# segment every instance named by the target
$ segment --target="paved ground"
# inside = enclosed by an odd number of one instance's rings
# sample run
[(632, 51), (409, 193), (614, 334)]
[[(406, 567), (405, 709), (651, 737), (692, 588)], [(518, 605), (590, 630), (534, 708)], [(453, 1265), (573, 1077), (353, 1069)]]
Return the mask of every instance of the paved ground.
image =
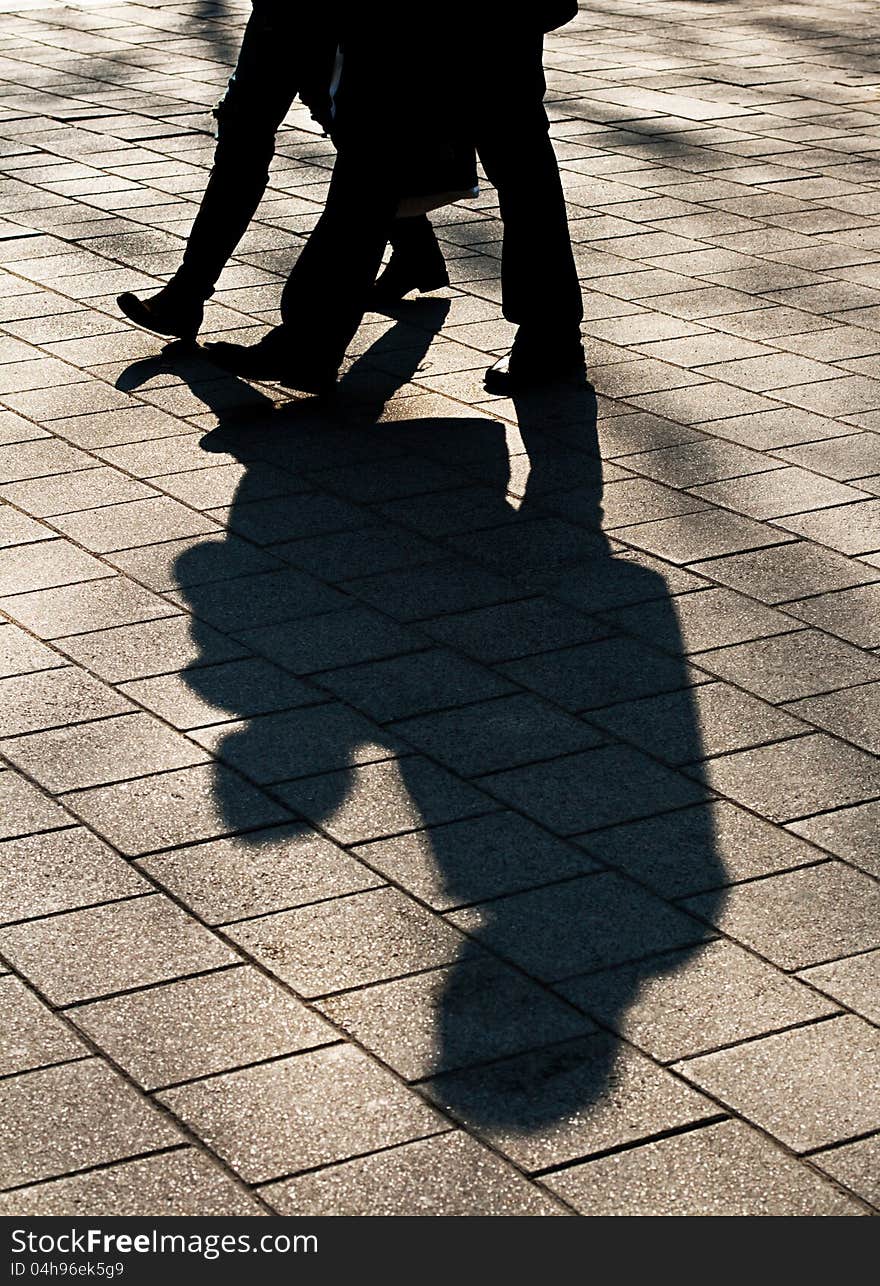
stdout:
[[(552, 112), (586, 298), (592, 391), (512, 403), (485, 397), (480, 371), (510, 337), (499, 311), (499, 227), (492, 193), (437, 216), (456, 288), (364, 325), (335, 410), (224, 379), (203, 360), (162, 361), (159, 341), (122, 324), (113, 297), (164, 279), (176, 264), (210, 160), (209, 109), (227, 76), (246, 4), (2, 3), (0, 144), (4, 159), (0, 368), (0, 689), (3, 1078), (3, 1213), (865, 1214), (878, 1205), (877, 1027), (880, 620), (880, 91), (875, 7), (870, 3), (772, 4), (591, 0), (577, 23), (548, 40)], [(299, 108), (290, 116), (266, 203), (208, 311), (207, 331), (249, 337), (274, 320), (281, 277), (322, 206), (332, 152)]]

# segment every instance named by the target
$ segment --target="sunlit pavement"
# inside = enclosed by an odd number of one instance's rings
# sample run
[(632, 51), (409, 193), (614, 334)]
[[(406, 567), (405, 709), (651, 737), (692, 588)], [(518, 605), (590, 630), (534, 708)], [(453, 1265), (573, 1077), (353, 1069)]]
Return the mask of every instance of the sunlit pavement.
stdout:
[[(500, 312), (500, 225), (493, 191), (435, 215), (454, 287), (363, 324), (335, 401), (324, 405), (225, 377), (201, 355), (172, 353), (118, 316), (116, 294), (151, 290), (174, 270), (212, 159), (211, 110), (230, 71), (248, 4), (0, 1), (0, 254), (0, 906), (2, 1214), (862, 1215), (879, 1205), (878, 974), (880, 798), (880, 77), (874, 4), (591, 0), (575, 23), (547, 38), (548, 102), (584, 290), (590, 384), (513, 402), (486, 395), (481, 374), (511, 342)], [(203, 337), (257, 338), (275, 319), (280, 286), (325, 198), (333, 148), (298, 105), (281, 136), (269, 193), (207, 309)]]

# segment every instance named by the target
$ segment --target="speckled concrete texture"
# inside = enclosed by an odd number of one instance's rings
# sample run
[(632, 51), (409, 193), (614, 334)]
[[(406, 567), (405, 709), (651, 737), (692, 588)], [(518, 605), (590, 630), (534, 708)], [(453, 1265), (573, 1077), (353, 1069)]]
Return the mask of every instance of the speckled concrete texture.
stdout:
[[(545, 42), (548, 110), (583, 293), (589, 379), (506, 399), (487, 392), (482, 374), (512, 343), (501, 309), (501, 223), (494, 189), (432, 213), (452, 287), (364, 317), (330, 401), (225, 376), (203, 348), (170, 349), (120, 316), (116, 295), (152, 292), (176, 270), (213, 159), (213, 108), (233, 64), (250, 1), (3, 0), (0, 58), (0, 1207), (2, 1215), (858, 1216), (878, 1212), (880, 875), (880, 171), (876, 7), (867, 0), (728, 0), (592, 0)], [(207, 303), (200, 339), (253, 342), (277, 322), (280, 288), (324, 206), (334, 147), (298, 102), (283, 123), (264, 201)]]

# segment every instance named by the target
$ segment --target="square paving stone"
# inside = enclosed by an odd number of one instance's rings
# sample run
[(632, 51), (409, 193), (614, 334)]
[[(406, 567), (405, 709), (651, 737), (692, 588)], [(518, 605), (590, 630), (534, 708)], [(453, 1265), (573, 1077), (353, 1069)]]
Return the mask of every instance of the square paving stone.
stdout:
[(548, 650), (593, 641), (608, 634), (611, 630), (570, 609), (544, 598), (531, 598), (436, 618), (420, 624), (420, 628), (426, 633), (489, 665)]
[[(683, 488), (706, 482), (766, 471), (779, 467), (778, 461), (740, 446), (720, 441), (708, 440), (627, 456), (625, 460), (626, 467), (675, 488)], [(687, 394), (682, 391), (660, 395), (664, 402), (681, 403), (675, 414), (684, 423), (694, 423), (713, 416), (705, 414), (708, 410), (732, 415), (749, 411), (747, 406), (710, 405), (712, 396), (716, 396), (719, 388), (733, 399), (743, 396), (730, 389), (715, 384), (692, 390)], [(684, 399), (696, 398), (700, 404), (691, 418), (684, 405)], [(662, 411), (667, 408), (650, 406), (652, 396), (636, 398), (637, 404)]]
[(766, 639), (756, 640), (733, 647), (707, 651), (700, 654), (699, 664), (711, 672), (773, 702), (793, 701), (797, 698), (863, 683), (880, 677), (880, 659), (813, 630), (803, 630)]
[(0, 481), (4, 484), (26, 479), (66, 473), (88, 468), (95, 463), (89, 455), (53, 437), (41, 440), (0, 447)]
[(245, 835), (220, 839), (142, 860), (137, 864), (203, 919), (214, 924), (254, 917), (375, 887), (382, 879), (311, 829), (300, 825), (252, 831)]
[(573, 835), (698, 802), (706, 796), (704, 788), (627, 747), (610, 746), (481, 778), (481, 785), (499, 799), (560, 835)]
[[(5, 502), (0, 501), (0, 549), (29, 543), (44, 542), (55, 534), (42, 523), (36, 522), (13, 508)], [(10, 558), (9, 567), (14, 567), (17, 560)]]
[(0, 751), (12, 762), (52, 792), (99, 785), (150, 772), (183, 767), (204, 761), (208, 757), (199, 748), (148, 714), (132, 714), (35, 733), (0, 742)]
[(347, 591), (405, 623), (427, 619), (440, 615), (498, 604), (520, 597), (522, 593), (512, 581), (465, 559), (437, 562), (428, 565), (349, 581), (346, 585)]
[(237, 961), (238, 957), (217, 938), (161, 895), (154, 894), (31, 921), (0, 930), (0, 947), (19, 971), (34, 982), (53, 1004), (63, 1005), (170, 979), (177, 975), (209, 970)]
[(805, 1165), (789, 1157), (754, 1130), (739, 1121), (726, 1121), (646, 1144), (546, 1176), (543, 1183), (586, 1216), (749, 1216), (835, 1216), (864, 1214), (864, 1210)]
[(10, 484), (0, 488), (2, 496), (27, 513), (39, 517), (66, 514), (88, 508), (153, 497), (157, 494), (154, 489), (131, 479), (114, 469), (98, 467), (55, 476)]
[(722, 903), (702, 895), (686, 901), (683, 906), (706, 917), (722, 931), (785, 969), (798, 969), (880, 945), (880, 890), (872, 879), (835, 860), (735, 886)]
[(169, 498), (158, 497), (154, 499), (136, 500), (93, 508), (80, 513), (56, 515), (52, 524), (79, 544), (97, 554), (194, 535), (219, 533), (218, 524)]
[(835, 1012), (836, 1006), (734, 944), (718, 940), (705, 945), (556, 985), (557, 989), (580, 1008), (653, 1057), (666, 1063)]
[(685, 514), (653, 522), (642, 522), (632, 526), (617, 527), (614, 531), (615, 538), (677, 564), (686, 564), (700, 560), (784, 543), (786, 535), (775, 527), (724, 511), (713, 509), (705, 512)]
[(836, 855), (846, 859), (871, 874), (880, 876), (880, 854), (877, 843), (877, 835), (880, 828), (880, 800), (860, 805), (836, 810), (790, 824), (787, 829), (809, 840)]
[[(633, 523), (651, 523), (706, 508), (702, 502), (688, 495), (643, 478), (633, 477), (610, 483), (603, 488), (601, 499), (602, 527), (606, 530), (625, 527)], [(590, 518), (590, 502), (595, 505), (595, 491), (585, 488), (551, 494), (542, 501), (542, 507), (574, 522)]]
[(786, 611), (855, 645), (867, 648), (880, 646), (880, 584), (872, 584), (787, 603)]
[[(875, 411), (880, 407), (880, 381), (854, 375), (834, 380), (828, 380), (777, 390), (774, 395), (779, 399), (818, 413), (833, 416), (858, 417), (858, 412)], [(867, 472), (871, 466), (872, 452), (871, 445), (853, 444), (853, 450), (839, 453), (811, 453), (801, 448), (786, 448), (786, 457), (830, 475), (844, 478), (858, 476), (860, 472)], [(844, 438), (842, 442), (849, 443), (852, 439)]]
[(594, 747), (602, 743), (602, 736), (596, 730), (529, 695), (515, 695), (404, 721), (392, 725), (395, 732), (418, 749), (460, 774), (470, 776), (516, 766), (561, 754)]
[(613, 872), (603, 872), (498, 899), (452, 913), (446, 918), (491, 950), (543, 981), (554, 981), (704, 940), (708, 935), (704, 926), (633, 882)]
[(320, 1170), (262, 1188), (260, 1193), (281, 1215), (338, 1216), (549, 1216), (566, 1214), (566, 1210), (500, 1158), (463, 1132), (451, 1131)]
[[(284, 495), (291, 495), (309, 489), (306, 482), (267, 466), (249, 465), (237, 462), (208, 468), (203, 467), (204, 455), (200, 467), (155, 475), (150, 469), (151, 480), (155, 487), (183, 503), (203, 512), (233, 505), (238, 496), (252, 500)], [(163, 445), (169, 446), (180, 439), (165, 439)], [(173, 464), (183, 463), (184, 451)], [(104, 452), (105, 458), (113, 453)]]
[(431, 650), (333, 671), (320, 676), (319, 683), (332, 693), (380, 722), (403, 718), (499, 695), (511, 691), (513, 685), (491, 671), (442, 649)]
[(365, 527), (370, 519), (363, 509), (350, 505), (334, 496), (315, 492), (288, 497), (246, 501), (237, 499), (231, 507), (210, 510), (210, 515), (238, 535), (260, 546), (290, 541), (298, 538)]
[(0, 845), (0, 903), (4, 922), (23, 920), (91, 904), (130, 897), (149, 890), (148, 883), (102, 842), (83, 828), (75, 827), (3, 841)]
[(70, 666), (0, 679), (0, 736), (9, 737), (66, 724), (76, 724), (133, 710), (132, 703), (112, 689), (80, 670)]
[(395, 889), (378, 888), (231, 925), (226, 929), (230, 938), (303, 996), (312, 997), (392, 978), (456, 960), (464, 952), (472, 949), (456, 930)]
[(243, 1186), (239, 1187), (219, 1166), (194, 1148), (183, 1147), (157, 1156), (117, 1163), (101, 1169), (37, 1184), (0, 1197), (0, 1214), (25, 1218), (50, 1216), (90, 1217), (99, 1209), (104, 1217), (155, 1217), (158, 1210), (164, 1215), (208, 1217), (263, 1214), (262, 1208)]
[[(93, 450), (134, 441), (155, 443), (165, 436), (178, 437), (181, 432), (181, 421), (152, 406), (133, 404), (126, 398), (127, 404), (114, 409), (101, 410), (90, 414), (77, 414), (75, 408), (69, 417), (53, 418), (52, 431), (85, 449)], [(65, 389), (66, 396), (70, 396), (72, 389)]]
[(337, 1032), (294, 997), (251, 967), (225, 970), (70, 1009), (69, 1016), (98, 1046), (148, 1090), (337, 1041)]
[(805, 596), (843, 589), (877, 580), (880, 575), (866, 564), (808, 542), (798, 542), (764, 550), (732, 555), (692, 565), (692, 570), (701, 571), (733, 589), (741, 591), (769, 604), (785, 603)]
[(0, 1186), (28, 1183), (182, 1143), (184, 1137), (161, 1114), (97, 1059), (86, 1060), (34, 1071), (0, 1081), (0, 1133), (4, 1160), (0, 1172)]
[(191, 733), (192, 738), (216, 756), (243, 772), (249, 779), (262, 785), (325, 771), (341, 770), (349, 766), (394, 758), (403, 748), (395, 735), (339, 703), (326, 701), (322, 704), (236, 722), (219, 724)]
[(497, 960), (464, 961), (451, 968), (439, 969), (354, 991), (320, 1003), (319, 1008), (360, 1043), (409, 1081), (554, 1043), (595, 1030), (594, 1023)]
[(604, 1034), (597, 1034), (473, 1069), (446, 1074), (424, 1084), (436, 1104), (462, 1121), (466, 1128), (528, 1171), (535, 1172), (717, 1115), (716, 1105), (697, 1094), (630, 1047)]
[(784, 713), (725, 684), (706, 683), (680, 692), (623, 703), (590, 714), (591, 721), (673, 766), (699, 760), (708, 756), (790, 736), (803, 730), (803, 725)]
[(874, 950), (803, 971), (799, 976), (824, 993), (877, 1025), (880, 1021), (880, 950)]
[(423, 638), (369, 608), (352, 607), (339, 611), (332, 611), (297, 621), (294, 629), (284, 624), (251, 630), (242, 630), (237, 636), (247, 645), (293, 673), (305, 675), (358, 663), (363, 663), (419, 649), (425, 646)]
[[(50, 539), (0, 549), (0, 594), (3, 598), (37, 591), (56, 586), (70, 585), (112, 575), (111, 570), (104, 564), (69, 541), (58, 539)], [(9, 614), (19, 619), (14, 611)]]
[(844, 504), (812, 513), (784, 519), (781, 524), (784, 528), (847, 554), (856, 555), (868, 553), (880, 549), (880, 500), (864, 499), (854, 504)]
[(793, 702), (787, 707), (792, 713), (872, 753), (880, 754), (880, 683), (867, 683), (823, 696), (817, 696)]
[(52, 639), (70, 634), (176, 615), (176, 609), (172, 605), (124, 577), (114, 576), (71, 586), (51, 588), (2, 600), (0, 607), (40, 638)]
[(518, 524), (507, 523), (497, 528), (452, 537), (450, 543), (464, 554), (477, 552), (481, 561), (490, 564), (496, 571), (513, 578), (539, 581), (548, 567), (577, 566), (604, 549), (604, 543), (598, 531), (598, 521), (590, 529), (587, 524), (575, 525), (549, 515), (545, 518), (522, 518)]
[[(380, 514), (387, 519), (416, 531), (423, 537), (434, 541), (460, 533), (478, 530), (488, 525), (500, 525), (504, 522), (514, 523), (518, 522), (517, 513), (503, 496), (501, 488), (509, 482), (509, 458), (499, 454), (496, 477), (492, 479), (493, 486), (475, 485), (383, 502), (377, 505)], [(517, 449), (522, 450), (522, 437), (516, 432)], [(457, 442), (455, 450), (463, 449), (461, 444)], [(444, 416), (444, 423), (449, 424), (450, 420)], [(443, 409), (449, 406), (445, 401)]]
[(877, 1129), (880, 1119), (877, 1091), (877, 1069), (880, 1064), (880, 1032), (859, 1018), (841, 1016), (679, 1064), (679, 1070), (687, 1079), (724, 1102), (797, 1152), (830, 1145)]
[(0, 839), (8, 838), (70, 826), (75, 820), (26, 780), (13, 771), (1, 771), (0, 776)]
[(448, 1124), (420, 1098), (359, 1051), (348, 1045), (338, 1045), (311, 1053), (305, 1053), (253, 1068), (229, 1073), (161, 1093), (160, 1099), (250, 1184), (332, 1163), (441, 1131)]
[(605, 613), (612, 609), (640, 603), (659, 602), (668, 605), (672, 596), (707, 587), (707, 581), (682, 568), (665, 563), (645, 552), (629, 549), (614, 542), (612, 537), (611, 556), (597, 556), (577, 568), (574, 575), (570, 569), (563, 570), (548, 586), (554, 597), (576, 609), (590, 613)]
[[(705, 374), (757, 392), (761, 392), (837, 378), (841, 374), (836, 368), (825, 363), (789, 354), (769, 354), (738, 360), (714, 363), (706, 367)], [(756, 270), (763, 276), (767, 271), (763, 267)], [(766, 285), (766, 277), (760, 284)]]
[(695, 487), (692, 492), (695, 496), (758, 519), (777, 518), (786, 515), (801, 513), (864, 498), (864, 494), (855, 488), (797, 467), (790, 467)]
[(293, 565), (333, 583), (342, 583), (357, 577), (380, 574), (436, 560), (438, 556), (438, 547), (403, 527), (388, 523), (381, 526), (362, 528), (356, 531), (335, 533), (298, 540), (275, 547), (272, 551)]
[(0, 443), (6, 445), (31, 440), (41, 439), (49, 436), (45, 431), (8, 411), (2, 411), (0, 415)]
[(36, 640), (22, 630), (11, 624), (0, 625), (0, 676), (6, 677), (24, 674), (59, 667), (65, 665), (65, 658)]
[(705, 775), (711, 788), (775, 822), (787, 822), (826, 810), (880, 796), (880, 765), (875, 758), (822, 734), (816, 734), (719, 757), (706, 763)]
[(275, 556), (227, 533), (222, 540), (201, 535), (110, 553), (105, 560), (121, 571), (159, 592), (167, 592), (184, 588), (188, 585), (198, 585), (281, 569), (282, 564)]
[(637, 641), (626, 638), (610, 638), (602, 641), (505, 664), (500, 668), (509, 677), (574, 713), (601, 708), (614, 703), (686, 687), (704, 677), (672, 657), (656, 652)]
[(414, 755), (398, 759), (357, 766), (346, 772), (334, 772), (281, 784), (274, 790), (293, 810), (316, 824), (341, 844), (352, 844), (497, 810), (495, 801), (426, 760)]
[(348, 604), (344, 596), (315, 578), (291, 568), (236, 577), (228, 580), (222, 579), (225, 554), (224, 542), (204, 542), (181, 560), (181, 572), (191, 582), (195, 576), (203, 583), (191, 584), (171, 597), (208, 624), (230, 633), (251, 631), (258, 627), (296, 621), (319, 612), (331, 612)]
[(326, 699), (321, 691), (306, 684), (260, 658), (246, 658), (215, 665), (197, 666), (179, 673), (146, 678), (120, 685), (120, 690), (173, 725), (184, 730), (221, 722), (232, 717), (249, 717), (275, 710), (315, 704)]
[(209, 662), (218, 663), (246, 656), (248, 648), (201, 624), (197, 627), (198, 641), (194, 640), (192, 619), (186, 614), (91, 632), (57, 640), (56, 644), (66, 655), (112, 684), (149, 677), (158, 674), (173, 673), (198, 664)]
[(565, 843), (514, 812), (500, 812), (360, 845), (353, 851), (375, 870), (440, 911), (555, 881), (595, 869), (594, 861), (571, 844)]
[[(233, 469), (239, 479), (249, 475), (252, 468), (257, 475), (262, 475), (265, 467), (258, 464), (239, 463), (227, 452), (212, 452), (206, 440), (201, 433), (184, 432), (185, 425), (179, 422), (177, 435), (148, 440), (141, 432), (132, 434), (129, 442), (104, 449), (96, 448), (95, 454), (138, 478), (155, 478), (161, 475), (179, 475), (194, 471), (199, 474), (207, 487), (213, 486), (213, 475), (218, 470), (224, 474)], [(212, 471), (211, 478), (206, 474), (209, 467)]]
[(58, 1018), (21, 982), (11, 975), (0, 977), (0, 1021), (4, 1030), (3, 1047), (0, 1051), (0, 1077), (7, 1075), (83, 1057), (89, 1052), (72, 1030)]
[(290, 813), (225, 767), (206, 765), (164, 773), (108, 786), (97, 787), (66, 795), (65, 802), (69, 808), (128, 856), (137, 856), (178, 845), (254, 829), (290, 819)]
[[(848, 436), (781, 449), (779, 455), (817, 473), (844, 481), (876, 473), (880, 467), (880, 446), (876, 434), (865, 432)], [(862, 409), (876, 410), (880, 405), (880, 381), (871, 381), (872, 386), (871, 407)], [(844, 414), (861, 409), (855, 406), (843, 407), (839, 402), (828, 409), (832, 415)]]
[(823, 1152), (811, 1158), (812, 1162), (842, 1184), (876, 1207), (880, 1204), (880, 1133), (869, 1138)]
[(781, 613), (726, 589), (707, 589), (677, 596), (671, 606), (667, 601), (620, 609), (607, 614), (609, 621), (626, 631), (646, 638), (654, 645), (677, 654), (700, 652), (704, 649), (729, 645), (799, 628), (799, 624)]
[(791, 835), (789, 831), (772, 825), (727, 802), (718, 800), (590, 834), (580, 841), (588, 851), (613, 866), (619, 867), (666, 898), (675, 898), (817, 861), (818, 850)]

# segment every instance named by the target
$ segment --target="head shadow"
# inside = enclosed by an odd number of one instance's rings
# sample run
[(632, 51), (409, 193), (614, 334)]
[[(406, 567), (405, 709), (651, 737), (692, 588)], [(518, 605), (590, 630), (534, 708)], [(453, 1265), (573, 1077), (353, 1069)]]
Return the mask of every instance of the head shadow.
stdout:
[[(508, 422), (466, 410), (459, 419), (435, 415), (430, 394), (389, 398), (416, 370), (443, 315), (440, 308), (422, 329), (399, 323), (354, 364), (332, 409), (308, 401), (276, 410), (268, 397), (240, 421), (218, 400), (219, 425), (202, 444), (228, 456), (240, 472), (226, 517), (227, 534), (186, 550), (175, 566), (200, 656), (184, 673), (188, 687), (216, 713), (200, 738), (221, 761), (214, 787), (230, 839), (206, 847), (234, 846), (241, 884), (264, 879), (320, 833), (316, 862), (326, 868), (263, 902), (245, 897), (225, 931), (455, 1116), (538, 1169), (547, 1132), (599, 1111), (627, 1056), (628, 1016), (647, 982), (682, 969), (710, 934), (673, 902), (683, 893), (718, 890), (725, 880), (700, 767), (704, 749), (673, 599), (662, 574), (602, 531), (603, 482), (594, 393), (589, 386), (517, 398)], [(253, 786), (292, 812), (293, 821), (266, 828), (253, 820)], [(228, 661), (230, 637), (265, 660)], [(358, 883), (336, 845), (354, 853), (365, 876)], [(346, 874), (340, 885), (330, 877), (342, 858)]]

